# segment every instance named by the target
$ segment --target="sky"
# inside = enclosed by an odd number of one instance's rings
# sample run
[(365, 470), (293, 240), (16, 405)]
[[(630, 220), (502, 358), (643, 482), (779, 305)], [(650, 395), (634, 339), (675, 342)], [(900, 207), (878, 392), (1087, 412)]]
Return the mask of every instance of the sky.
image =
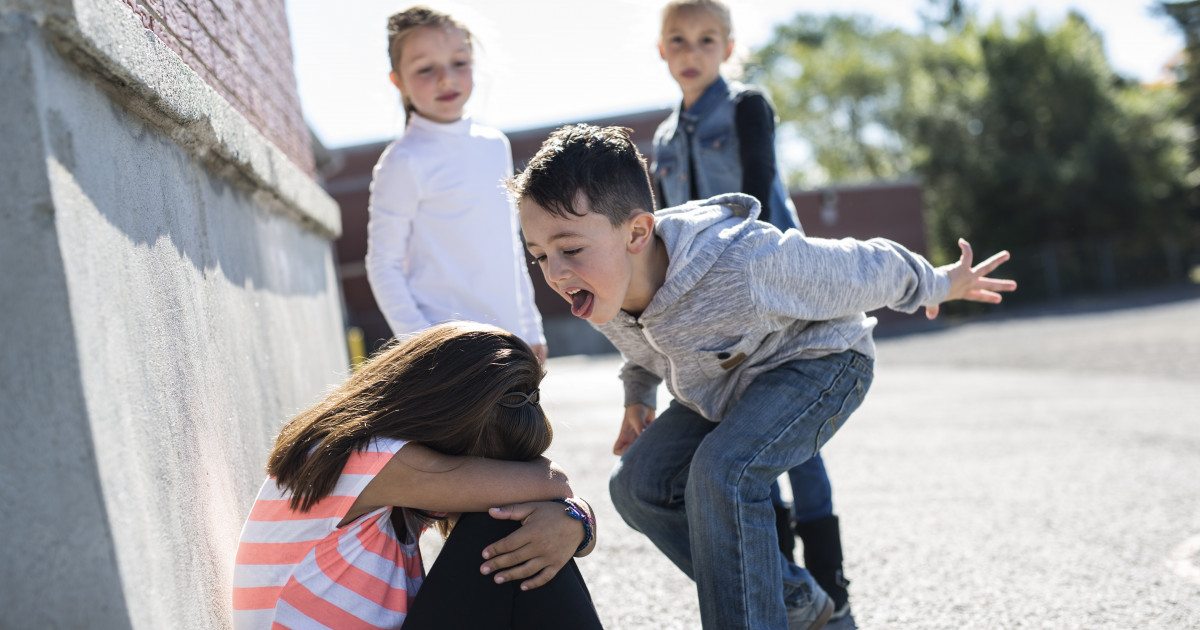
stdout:
[[(451, 14), (476, 35), (475, 89), (467, 110), (479, 122), (508, 131), (564, 123), (674, 105), (681, 96), (656, 48), (662, 0), (424, 0), (424, 4)], [(408, 2), (373, 0), (286, 0), (301, 105), (306, 119), (325, 147), (333, 148), (389, 140), (404, 127), (398, 92), (388, 80), (389, 64), (386, 51), (387, 16), (411, 6)], [(1104, 37), (1106, 54), (1117, 73), (1145, 81), (1157, 80), (1165, 63), (1183, 47), (1183, 38), (1169, 18), (1152, 13), (1157, 0), (974, 0), (980, 15), (1013, 21), (1036, 7), (1040, 21), (1049, 27), (1059, 22), (1074, 8)], [(743, 53), (768, 41), (774, 27), (799, 12), (867, 14), (881, 23), (916, 32), (920, 26), (918, 15), (926, 0), (726, 0), (732, 11), (736, 46)]]

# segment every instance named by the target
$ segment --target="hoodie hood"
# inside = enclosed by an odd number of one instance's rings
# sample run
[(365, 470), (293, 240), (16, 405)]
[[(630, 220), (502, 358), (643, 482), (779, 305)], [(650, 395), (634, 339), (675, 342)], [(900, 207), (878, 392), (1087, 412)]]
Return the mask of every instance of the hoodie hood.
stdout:
[(649, 314), (673, 302), (693, 287), (721, 257), (725, 250), (753, 227), (760, 212), (760, 204), (754, 197), (739, 193), (730, 193), (661, 210), (656, 213), (655, 233), (665, 242), (670, 258), (664, 284), (658, 291), (645, 312)]

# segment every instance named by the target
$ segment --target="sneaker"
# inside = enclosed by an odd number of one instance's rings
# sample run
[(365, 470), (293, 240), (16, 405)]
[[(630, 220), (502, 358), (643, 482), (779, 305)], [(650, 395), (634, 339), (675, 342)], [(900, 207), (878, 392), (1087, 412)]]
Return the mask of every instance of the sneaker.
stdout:
[(850, 614), (850, 609), (847, 587), (851, 582), (844, 577), (840, 568), (831, 575), (813, 575), (817, 582), (827, 593), (833, 601), (835, 608), (831, 620), (841, 619)]
[(834, 611), (830, 617), (829, 621), (836, 621), (844, 618), (850, 615), (851, 609), (849, 602), (848, 601), (839, 606), (835, 606)]
[[(826, 625), (834, 613), (835, 608), (832, 599), (825, 593), (819, 589), (817, 589), (812, 603), (804, 608), (788, 608), (788, 630), (818, 630)], [(846, 606), (847, 612), (850, 607)]]

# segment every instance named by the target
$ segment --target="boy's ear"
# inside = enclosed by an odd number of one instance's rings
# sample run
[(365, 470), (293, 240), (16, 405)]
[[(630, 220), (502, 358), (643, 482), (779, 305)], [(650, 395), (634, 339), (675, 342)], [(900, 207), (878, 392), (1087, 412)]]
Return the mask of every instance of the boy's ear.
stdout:
[(393, 71), (388, 74), (390, 82), (398, 89), (403, 93), (403, 88), (401, 82), (399, 74)]
[(732, 54), (735, 44), (735, 40), (729, 38), (724, 53), (724, 57), (723, 61), (728, 61)]
[(627, 249), (632, 254), (639, 254), (654, 239), (654, 216), (651, 212), (639, 211), (630, 217), (628, 225), (629, 229), (628, 234)]
[(666, 60), (665, 53), (665, 49), (661, 40), (661, 38), (658, 42), (657, 46), (661, 59), (665, 61)]

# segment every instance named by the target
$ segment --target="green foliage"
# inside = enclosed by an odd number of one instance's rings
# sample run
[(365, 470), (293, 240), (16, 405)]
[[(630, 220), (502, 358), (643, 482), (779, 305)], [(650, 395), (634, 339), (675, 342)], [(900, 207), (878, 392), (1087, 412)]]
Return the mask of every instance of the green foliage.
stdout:
[[(1138, 234), (1157, 239), (1181, 227), (1185, 157), (1180, 151), (1181, 129), (1170, 114), (1172, 93), (1146, 91), (1115, 76), (1104, 57), (1101, 40), (1079, 15), (1072, 15), (1059, 27), (1047, 33), (1031, 13), (1011, 32), (998, 20), (978, 30), (972, 25), (950, 36), (946, 46), (931, 46), (924, 66), (934, 77), (931, 101), (915, 95), (905, 113), (902, 134), (922, 150), (916, 164), (926, 183), (933, 241), (942, 245), (964, 235), (985, 250), (1094, 238), (1114, 234)], [(947, 80), (946, 69), (969, 80)]]
[(1186, 47), (1183, 59), (1177, 69), (1180, 113), (1191, 125), (1191, 148), (1192, 160), (1188, 180), (1191, 191), (1192, 218), (1200, 222), (1200, 0), (1193, 0), (1185, 2), (1161, 2), (1160, 9), (1172, 19), (1185, 36)]
[(862, 16), (820, 18), (801, 14), (792, 22), (778, 28), (773, 42), (758, 52), (756, 61), (747, 67), (751, 80), (761, 80), (792, 130), (811, 144), (820, 173), (792, 174), (792, 184), (819, 182), (823, 180), (845, 181), (893, 178), (912, 169), (903, 141), (896, 135), (894, 118), (903, 95), (900, 75), (913, 66), (913, 37), (896, 29), (884, 29)]
[(1043, 28), (1032, 12), (1014, 25), (995, 20), (984, 25), (956, 0), (931, 0), (946, 19), (927, 19), (928, 32), (912, 34), (879, 26), (865, 18), (800, 16), (777, 30), (773, 41), (762, 50), (750, 77), (768, 87), (787, 126), (814, 146), (813, 155), (820, 168), (834, 181), (916, 174), (922, 177), (934, 258), (943, 261), (957, 257), (956, 237), (966, 236), (980, 252), (1117, 236), (1154, 242), (1183, 228), (1186, 222), (1187, 129), (1174, 114), (1179, 99), (1174, 89), (1141, 87), (1113, 73), (1103, 53), (1102, 41), (1081, 16), (1073, 14), (1052, 29)]

